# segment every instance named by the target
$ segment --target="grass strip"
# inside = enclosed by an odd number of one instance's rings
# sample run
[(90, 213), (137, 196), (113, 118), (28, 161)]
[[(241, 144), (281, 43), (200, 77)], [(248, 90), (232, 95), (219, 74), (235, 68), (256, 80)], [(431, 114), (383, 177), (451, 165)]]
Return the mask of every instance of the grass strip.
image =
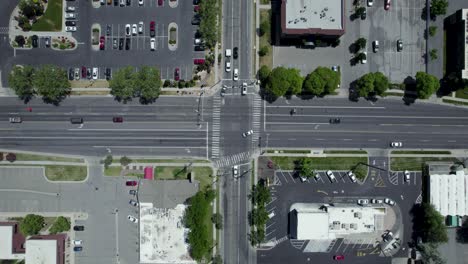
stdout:
[(267, 150), (267, 153), (280, 153), (297, 154), (309, 154), (312, 152), (309, 150)]
[(120, 166), (109, 166), (109, 167), (104, 169), (104, 175), (107, 176), (120, 176), (122, 171), (122, 167)]
[(457, 90), (455, 93), (455, 97), (464, 99), (468, 99), (468, 87), (466, 88)]
[(212, 168), (207, 166), (205, 167), (193, 167), (187, 168), (183, 166), (157, 166), (154, 170), (155, 179), (162, 180), (175, 180), (188, 179), (189, 173), (191, 172), (195, 173), (195, 179), (200, 182), (200, 190), (205, 190), (205, 188), (212, 185), (213, 172)]
[(87, 175), (87, 166), (67, 166), (49, 165), (45, 165), (45, 176), (46, 176), (48, 180), (55, 181), (82, 181), (86, 179)]
[(141, 158), (137, 159), (132, 159), (132, 162), (135, 163), (210, 163), (210, 161), (206, 160), (200, 160), (182, 159), (148, 159)]
[(439, 157), (392, 157), (390, 160), (391, 167), (390, 165), (391, 170), (396, 171), (402, 171), (406, 170), (415, 171), (422, 171), (423, 167), (426, 162), (432, 162), (430, 161), (437, 162), (441, 161), (444, 162), (459, 162), (459, 160), (455, 158), (449, 157), (437, 158)]
[(79, 158), (72, 158), (53, 156), (41, 155), (22, 153), (15, 153), (17, 162), (18, 161), (48, 161), (67, 162), (75, 162), (84, 163), (84, 160)]
[(49, 0), (44, 15), (39, 18), (36, 23), (32, 24), (32, 31), (62, 31), (62, 18), (63, 10), (62, 6), (63, 2), (62, 0)]
[(446, 103), (457, 105), (466, 105), (464, 106), (468, 105), (468, 102), (465, 102), (453, 100), (447, 99), (443, 99), (443, 102)]
[(414, 151), (399, 150), (395, 151), (392, 151), (391, 154), (435, 154), (433, 155), (443, 154), (450, 155), (451, 153), (451, 151)]
[(326, 150), (322, 152), (325, 154), (367, 154), (367, 151), (361, 150)]
[[(271, 69), (273, 65), (273, 48), (271, 44), (271, 30), (267, 30), (263, 36), (260, 36), (259, 43), (259, 47), (257, 47), (257, 54), (258, 56), (258, 51), (264, 46), (268, 47), (268, 52), (265, 56), (261, 56), (259, 57), (259, 61), (260, 67), (264, 65), (268, 66)], [(260, 25), (264, 22), (271, 24), (271, 10), (260, 10)]]

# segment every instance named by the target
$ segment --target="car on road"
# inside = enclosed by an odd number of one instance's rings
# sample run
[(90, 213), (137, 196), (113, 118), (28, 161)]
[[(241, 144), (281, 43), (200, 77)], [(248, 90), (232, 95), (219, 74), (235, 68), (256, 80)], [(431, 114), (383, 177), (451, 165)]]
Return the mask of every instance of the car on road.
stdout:
[(397, 42), (397, 51), (400, 52), (403, 50), (403, 43), (401, 39), (398, 39)]
[(150, 37), (155, 37), (155, 21), (151, 21), (150, 24)]
[(65, 26), (76, 26), (76, 21), (65, 21)]
[(330, 124), (339, 124), (341, 122), (340, 118), (330, 118), (329, 121)]
[(78, 29), (76, 28), (78, 27), (72, 26), (68, 27), (65, 27), (65, 31), (68, 32), (74, 32)]
[(391, 0), (385, 0), (384, 4), (384, 8), (385, 10), (389, 10), (390, 6)]
[(79, 80), (80, 78), (80, 69), (79, 68), (75, 68), (74, 73), (74, 78), (75, 80)]
[(131, 25), (130, 24), (126, 24), (125, 27), (125, 32), (126, 36), (130, 36), (131, 34)]
[(333, 256), (333, 259), (337, 261), (342, 260), (346, 259), (345, 258), (344, 255), (337, 255)]
[(125, 50), (129, 50), (130, 48), (130, 43), (131, 45), (130, 40), (130, 38), (126, 38), (125, 41)]
[(247, 93), (247, 83), (243, 82), (245, 83), (242, 83), (242, 88), (240, 89), (242, 89), (241, 93), (242, 95), (246, 95)]
[(410, 180), (410, 172), (407, 170), (405, 170), (404, 173), (404, 178), (405, 182), (409, 182)]
[(253, 134), (253, 130), (249, 130), (245, 132), (241, 135), (244, 137), (244, 138)]
[(99, 75), (99, 71), (97, 67), (93, 67), (92, 78), (93, 80), (97, 80)]
[(138, 202), (132, 199), (129, 201), (129, 204), (136, 207), (137, 205), (138, 207)]
[(112, 119), (114, 123), (122, 123), (123, 121), (123, 117), (119, 116), (115, 117), (112, 118), (114, 119)]
[(9, 120), (10, 123), (21, 123), (22, 121), (21, 117), (10, 117)]
[(84, 226), (80, 225), (75, 225), (73, 228), (74, 231), (84, 231)]
[(365, 51), (360, 54), (363, 54), (361, 60), (361, 64), (366, 64), (367, 62), (367, 52)]
[(233, 166), (233, 176), (236, 177), (237, 177), (239, 173), (239, 169), (238, 165), (234, 165), (236, 166)]
[(78, 252), (82, 251), (83, 248), (81, 246), (77, 246), (72, 249), (76, 252)]
[(137, 35), (137, 24), (133, 24), (132, 27), (132, 35), (135, 35), (133, 36)]
[(231, 62), (230, 61), (226, 61), (225, 64), (225, 70), (226, 72), (230, 72), (231, 70)]
[(226, 49), (225, 52), (225, 56), (227, 57), (231, 57), (232, 53), (231, 49)]
[(369, 204), (369, 200), (367, 199), (358, 199), (357, 201), (357, 205), (358, 204), (362, 206)]
[(357, 181), (356, 177), (352, 171), (349, 171), (347, 174), (350, 179), (353, 183), (357, 182)]
[(331, 170), (327, 170), (329, 171), (326, 171), (326, 174), (331, 182), (333, 183), (333, 182), (337, 181), (336, 178)]
[(367, 4), (369, 7), (373, 6), (373, 0), (367, 0)]
[(126, 186), (137, 186), (138, 184), (138, 182), (134, 180), (127, 180), (126, 182)]
[(174, 79), (175, 81), (179, 81), (180, 79), (180, 70), (179, 68), (175, 68), (174, 75)]
[(102, 36), (100, 38), (100, 45), (99, 43), (100, 50), (104, 50), (105, 48), (105, 38), (106, 37)]
[(73, 244), (76, 245), (82, 245), (82, 240), (73, 240)]
[(143, 28), (144, 24), (141, 20), (138, 24), (138, 32), (139, 34), (143, 34)]
[(377, 53), (379, 49), (379, 42), (380, 41), (377, 40), (373, 41), (373, 49), (374, 53)]
[(65, 12), (75, 12), (76, 11), (76, 7), (72, 6), (67, 6), (65, 10)]
[(129, 190), (129, 194), (131, 195), (135, 195), (134, 196), (137, 194), (137, 190)]
[(237, 75), (239, 75), (237, 67), (236, 69), (235, 67), (233, 75), (233, 79), (234, 81), (238, 81), (239, 80), (239, 76)]
[(402, 146), (402, 142), (398, 142), (394, 141), (396, 142), (391, 142), (390, 146), (394, 148), (401, 148)]
[(369, 201), (373, 204), (383, 204), (383, 200), (379, 199), (372, 199)]
[(76, 19), (77, 17), (75, 13), (66, 13), (65, 15), (65, 19)]
[(385, 203), (392, 206), (395, 205), (395, 202), (392, 200), (388, 198), (386, 198), (384, 199), (384, 203)]
[(238, 58), (238, 47), (234, 47), (233, 52), (233, 58), (236, 59)]
[(127, 218), (128, 220), (134, 223), (138, 223), (138, 219), (131, 215), (128, 215)]

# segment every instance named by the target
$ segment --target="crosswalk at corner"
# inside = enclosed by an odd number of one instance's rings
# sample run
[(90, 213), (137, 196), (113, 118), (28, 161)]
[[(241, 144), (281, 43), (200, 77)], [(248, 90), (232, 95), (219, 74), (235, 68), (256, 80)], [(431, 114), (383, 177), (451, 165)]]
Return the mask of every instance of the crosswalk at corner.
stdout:
[(219, 151), (220, 133), (220, 129), (221, 107), (221, 98), (218, 94), (213, 97), (213, 110), (212, 119), (213, 117), (212, 126), (212, 134), (211, 139), (212, 137), (211, 150), (211, 159), (215, 159), (219, 158), (220, 154)]
[[(260, 96), (259, 95), (255, 95), (253, 99), (252, 108), (253, 108), (252, 125), (253, 135), (260, 135), (261, 115), (262, 102), (263, 102)], [(254, 145), (259, 142), (257, 141), (259, 140), (258, 136), (253, 136), (252, 138), (252, 142)]]
[(232, 155), (223, 157), (220, 159), (215, 161), (214, 165), (218, 168), (232, 166), (238, 164), (240, 164), (245, 163), (249, 161), (251, 157), (250, 156), (250, 152), (241, 152), (243, 153), (239, 153)]
[(8, 34), (9, 32), (9, 28), (7, 27), (0, 27), (0, 34)]

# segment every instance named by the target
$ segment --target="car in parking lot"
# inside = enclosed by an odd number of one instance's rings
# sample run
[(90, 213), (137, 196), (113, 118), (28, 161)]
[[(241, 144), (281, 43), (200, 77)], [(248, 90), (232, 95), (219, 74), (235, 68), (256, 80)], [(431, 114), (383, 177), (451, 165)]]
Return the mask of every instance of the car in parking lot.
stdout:
[(92, 78), (92, 70), (89, 66), (87, 69), (87, 78), (90, 79)]
[(37, 48), (38, 46), (38, 37), (37, 35), (33, 35), (32, 37), (31, 35), (32, 45), (33, 48)]
[(119, 116), (117, 117), (113, 117), (113, 119), (112, 119), (114, 123), (122, 123), (123, 121), (123, 117)]
[(65, 26), (76, 26), (76, 21), (65, 21)]
[(233, 166), (233, 176), (236, 177), (237, 177), (239, 173), (239, 169), (238, 165), (234, 165), (236, 166)]
[(367, 52), (365, 51), (360, 54), (363, 54), (361, 60), (361, 64), (366, 64), (367, 62)]
[(382, 237), (384, 242), (385, 242), (389, 241), (393, 239), (393, 234), (390, 230), (386, 230), (383, 234)]
[(391, 0), (385, 0), (384, 8), (385, 10), (389, 10), (390, 6)]
[(369, 7), (373, 6), (373, 0), (367, 0), (367, 4)]
[(231, 62), (230, 61), (226, 61), (225, 64), (225, 70), (226, 72), (230, 72), (231, 70)]
[(151, 21), (150, 24), (150, 37), (155, 37), (155, 21)]
[(247, 93), (247, 83), (243, 82), (245, 83), (242, 83), (242, 88), (240, 89), (242, 89), (241, 93), (242, 95), (246, 95)]
[(65, 15), (65, 19), (76, 19), (77, 17), (75, 13), (66, 13)]
[(75, 68), (74, 73), (74, 78), (75, 80), (79, 80), (80, 78), (80, 69), (79, 68)]
[(361, 20), (365, 20), (367, 16), (367, 8), (364, 6), (362, 10), (363, 10), (360, 16)]
[(73, 240), (73, 244), (76, 245), (82, 245), (82, 240)]
[(392, 200), (388, 198), (386, 198), (384, 199), (384, 203), (385, 203), (392, 206), (395, 205), (395, 202)]
[(314, 179), (317, 181), (319, 181), (321, 178), (320, 174), (318, 173), (317, 172), (314, 176)]
[(48, 49), (50, 47), (51, 41), (51, 37), (45, 37), (45, 45)]
[(124, 0), (120, 0), (120, 5), (121, 7), (125, 6), (125, 2), (127, 1)]
[(130, 38), (126, 38), (125, 41), (125, 49), (128, 50), (130, 49)]
[(134, 180), (127, 180), (126, 182), (126, 186), (137, 186), (138, 184), (138, 182)]
[(244, 137), (244, 138), (253, 134), (253, 130), (249, 130), (245, 132), (241, 135)]
[(339, 261), (339, 260), (343, 260), (346, 258), (342, 255), (337, 255), (333, 256), (333, 259)]
[(143, 34), (143, 28), (144, 24), (141, 20), (138, 24), (138, 32), (139, 34)]
[(106, 68), (105, 72), (106, 80), (110, 80), (112, 77), (112, 72), (111, 68)]
[(201, 17), (197, 14), (195, 15), (194, 15), (191, 21), (191, 24), (194, 25), (200, 25), (201, 19)]
[(233, 58), (236, 59), (238, 58), (238, 47), (234, 47), (233, 52)]
[(67, 27), (69, 26), (65, 27), (65, 31), (70, 32), (74, 32), (78, 29), (74, 26)]
[(137, 24), (133, 24), (132, 27), (132, 35), (137, 35)]
[(80, 225), (75, 225), (73, 228), (74, 231), (84, 231), (84, 226)]
[(333, 183), (333, 182), (337, 181), (336, 178), (331, 170), (327, 170), (329, 171), (326, 171), (326, 174), (331, 182)]
[(106, 37), (102, 36), (100, 38), (99, 44), (100, 50), (104, 50), (105, 48), (105, 38)]
[(129, 204), (136, 207), (137, 205), (138, 207), (138, 202), (132, 199), (129, 201)]
[(234, 71), (233, 75), (233, 79), (234, 81), (238, 81), (239, 79), (239, 75), (238, 77), (239, 73), (237, 68), (235, 68)]
[(106, 30), (106, 35), (109, 36), (110, 36), (112, 28), (111, 29), (111, 25), (107, 25)]
[(402, 147), (402, 142), (398, 142), (394, 141), (396, 142), (391, 142), (390, 146), (394, 148), (398, 148)]
[(340, 118), (330, 118), (329, 121), (330, 124), (339, 124), (341, 122)]
[(194, 64), (197, 65), (204, 64), (205, 63), (205, 59), (194, 59)]
[(76, 10), (77, 9), (73, 6), (67, 6), (65, 10), (65, 12), (75, 12)]
[(373, 41), (373, 49), (374, 53), (377, 53), (379, 49), (379, 42), (380, 41), (377, 40)]
[(82, 78), (86, 78), (87, 76), (87, 70), (85, 66), (82, 66), (81, 69), (81, 76)]
[(358, 199), (357, 202), (357, 204), (361, 205), (361, 206), (369, 204), (369, 200), (367, 199)]
[(22, 121), (21, 117), (10, 117), (9, 120), (10, 123), (21, 123)]
[(174, 75), (174, 79), (175, 81), (179, 81), (180, 79), (180, 72), (179, 68), (175, 68)]
[(129, 6), (131, 5), (131, 0), (126, 0), (126, 5)]
[(161, 6), (163, 5), (164, 0), (158, 0), (158, 5)]
[(131, 34), (131, 25), (130, 24), (126, 24), (125, 27), (125, 32), (126, 36), (130, 36)]
[(129, 221), (133, 222), (134, 223), (138, 223), (138, 219), (130, 215), (127, 216), (127, 217)]
[(144, 0), (138, 0), (138, 2), (140, 6), (144, 5)]
[(82, 251), (83, 248), (81, 246), (77, 246), (72, 249), (76, 252), (78, 252)]
[(200, 2), (200, 0), (193, 0), (193, 5), (198, 5)]
[(73, 80), (74, 78), (74, 69), (73, 68), (69, 68), (68, 73), (68, 78), (69, 80)]
[(379, 199), (372, 199), (369, 201), (373, 204), (383, 204), (383, 200)]
[(404, 173), (404, 178), (405, 182), (409, 182), (410, 180), (410, 172), (407, 170), (405, 170)]
[(397, 51), (400, 52), (401, 52), (403, 48), (403, 44), (401, 39), (398, 39), (397, 42)]
[(194, 48), (195, 51), (204, 51), (205, 49), (204, 45), (195, 45)]
[(94, 67), (92, 71), (92, 77), (95, 81), (96, 80), (98, 79), (99, 71), (97, 67)]
[(77, 117), (72, 117), (74, 118), (70, 118), (70, 122), (73, 124), (82, 124), (83, 122), (83, 118)]
[(129, 194), (131, 195), (135, 195), (134, 196), (137, 194), (137, 190), (129, 190)]
[(117, 49), (118, 47), (118, 43), (117, 38), (114, 38), (113, 41), (113, 49)]
[(357, 182), (357, 181), (356, 177), (352, 171), (349, 171), (347, 174), (350, 179), (353, 183)]
[(124, 38), (120, 38), (119, 41), (119, 50), (122, 50), (124, 45)]
[(150, 50), (153, 51), (155, 50), (155, 38), (151, 38), (150, 41)]

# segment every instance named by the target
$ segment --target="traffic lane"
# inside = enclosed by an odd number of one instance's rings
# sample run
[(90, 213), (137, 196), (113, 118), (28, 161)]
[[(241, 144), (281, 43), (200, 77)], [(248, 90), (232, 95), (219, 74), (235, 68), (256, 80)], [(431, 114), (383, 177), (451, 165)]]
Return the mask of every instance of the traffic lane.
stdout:
[(424, 148), (459, 149), (468, 144), (468, 136), (461, 134), (457, 135), (433, 134), (405, 134), (392, 132), (388, 134), (384, 131), (377, 133), (362, 131), (343, 131), (339, 132), (310, 130), (298, 131), (291, 130), (279, 132), (275, 131), (262, 133), (262, 138), (267, 139), (264, 146), (271, 148), (285, 147), (298, 148), (355, 148), (390, 148), (389, 144), (394, 141), (399, 141), (403, 143), (403, 148)]
[(99, 131), (108, 131), (112, 132), (117, 131), (135, 131), (139, 132), (152, 131), (168, 131), (185, 132), (189, 133), (194, 132), (206, 132), (209, 127), (210, 129), (210, 123), (206, 122), (200, 122), (200, 126), (192, 121), (187, 122), (167, 121), (135, 121), (124, 119), (124, 123), (115, 123), (108, 119), (104, 121), (95, 121), (87, 122), (88, 119), (84, 119), (84, 124), (72, 124), (68, 118), (66, 121), (51, 121), (47, 122), (31, 121), (20, 123), (11, 123), (3, 121), (0, 121), (0, 133), (3, 131), (19, 131), (42, 130), (52, 130), (69, 131), (77, 130), (88, 131), (92, 130)]

